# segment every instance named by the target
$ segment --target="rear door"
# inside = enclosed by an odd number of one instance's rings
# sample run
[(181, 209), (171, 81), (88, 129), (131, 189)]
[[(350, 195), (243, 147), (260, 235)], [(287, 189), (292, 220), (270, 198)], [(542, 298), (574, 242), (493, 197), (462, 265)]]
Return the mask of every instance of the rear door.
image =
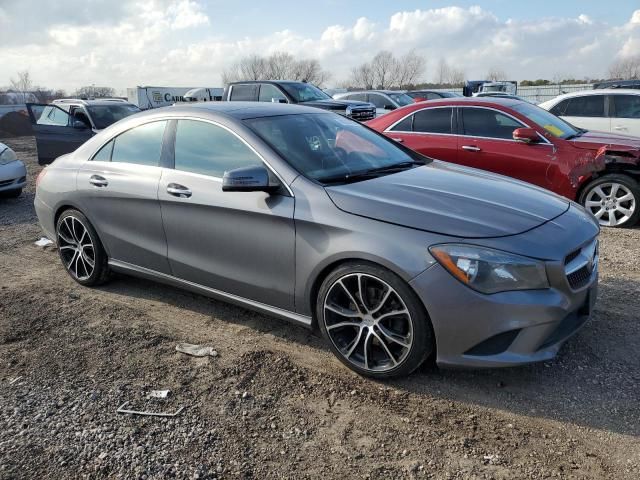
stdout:
[(454, 133), (455, 127), (454, 109), (450, 107), (429, 107), (414, 112), (389, 128), (384, 134), (401, 143), (409, 148), (429, 157), (454, 163), (458, 162), (458, 144), (457, 137)]
[(37, 104), (27, 103), (27, 107), (36, 140), (38, 155), (38, 161), (41, 165), (50, 163), (60, 156), (74, 151), (94, 134), (89, 125), (83, 122), (75, 121), (71, 115), (56, 105)]
[(468, 166), (493, 172), (535, 184), (544, 188), (552, 187), (547, 179), (547, 171), (551, 163), (557, 161), (554, 155), (554, 146), (541, 136), (540, 143), (530, 144), (513, 141), (513, 130), (528, 127), (514, 117), (495, 109), (484, 107), (462, 107), (458, 109), (459, 152), (458, 163)]
[(617, 94), (609, 95), (609, 102), (611, 126), (611, 131), (614, 133), (626, 134), (640, 137), (640, 95)]
[(167, 247), (158, 197), (158, 186), (162, 171), (161, 160), (166, 153), (163, 149), (167, 121), (163, 120), (140, 125), (122, 133), (107, 143), (78, 171), (77, 186), (83, 209), (98, 232), (111, 259), (123, 262), (170, 275), (167, 257)]

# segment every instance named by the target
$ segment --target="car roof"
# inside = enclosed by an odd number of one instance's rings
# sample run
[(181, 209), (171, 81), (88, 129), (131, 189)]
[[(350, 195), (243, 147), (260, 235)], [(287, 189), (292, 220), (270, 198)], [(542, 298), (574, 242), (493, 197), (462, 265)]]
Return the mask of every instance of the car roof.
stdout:
[(498, 105), (500, 106), (511, 107), (519, 104), (526, 103), (523, 99), (505, 98), (498, 96), (500, 97), (451, 97), (431, 100), (424, 102), (419, 102), (408, 106), (416, 105), (425, 106), (425, 105), (432, 106), (436, 106), (440, 105), (445, 106), (462, 106), (466, 105), (473, 106), (493, 106)]
[(102, 98), (100, 99), (57, 99), (52, 101), (52, 104), (61, 105), (59, 104), (78, 105), (107, 105), (120, 104), (133, 105), (133, 104), (124, 99), (114, 98)]
[(558, 100), (580, 96), (595, 95), (618, 94), (640, 95), (640, 90), (636, 89), (610, 88), (604, 88), (602, 89), (584, 90), (573, 92), (566, 93), (558, 96), (553, 99), (553, 101)]
[(311, 83), (307, 82), (288, 80), (249, 80), (247, 81), (243, 81), (231, 82), (228, 84), (229, 86), (233, 85), (254, 84), (260, 84), (264, 83), (269, 84), (307, 84), (315, 86)]
[(400, 93), (406, 93), (406, 90), (398, 90), (378, 89), (372, 89), (368, 90), (357, 90), (346, 92), (341, 92), (340, 94), (348, 94), (369, 93), (381, 93), (385, 94)]
[(203, 111), (222, 114), (240, 119), (307, 113), (321, 114), (331, 112), (317, 108), (294, 104), (288, 104), (264, 102), (199, 102), (190, 104), (180, 104), (169, 107), (163, 107), (166, 109), (178, 110), (182, 113), (196, 113), (199, 111)]

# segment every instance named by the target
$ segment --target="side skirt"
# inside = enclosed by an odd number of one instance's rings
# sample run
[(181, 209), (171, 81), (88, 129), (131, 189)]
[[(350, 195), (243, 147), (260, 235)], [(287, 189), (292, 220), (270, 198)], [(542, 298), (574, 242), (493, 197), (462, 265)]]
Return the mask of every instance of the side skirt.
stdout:
[(109, 259), (108, 264), (115, 271), (134, 276), (148, 279), (181, 288), (219, 300), (227, 302), (271, 316), (286, 320), (306, 327), (311, 329), (312, 323), (312, 318), (308, 316), (303, 315), (242, 297), (211, 288), (156, 271), (114, 259)]

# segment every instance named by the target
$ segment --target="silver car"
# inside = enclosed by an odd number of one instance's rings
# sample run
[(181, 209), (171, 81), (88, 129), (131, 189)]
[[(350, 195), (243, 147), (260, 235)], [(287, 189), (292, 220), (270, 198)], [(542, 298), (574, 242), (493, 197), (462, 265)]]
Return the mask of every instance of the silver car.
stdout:
[(545, 190), (511, 179), (426, 158), (343, 116), (297, 105), (226, 102), (169, 107), (130, 116), (99, 133), (73, 153), (59, 158), (41, 174), (34, 204), (43, 230), (56, 241), (63, 266), (79, 284), (95, 286), (115, 271), (164, 282), (321, 330), (331, 349), (344, 364), (361, 374), (379, 378), (408, 374), (431, 356), (440, 366), (508, 366), (553, 358), (563, 342), (588, 320), (596, 299), (599, 225), (580, 206)]
[(26, 168), (23, 162), (19, 160), (15, 152), (5, 144), (0, 143), (0, 197), (17, 197), (21, 195), (22, 190), (26, 185), (26, 177), (27, 173)]

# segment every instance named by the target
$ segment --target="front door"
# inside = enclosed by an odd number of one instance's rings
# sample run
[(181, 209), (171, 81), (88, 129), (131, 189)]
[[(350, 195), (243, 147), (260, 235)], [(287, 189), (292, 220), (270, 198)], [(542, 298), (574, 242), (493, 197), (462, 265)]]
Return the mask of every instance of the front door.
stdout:
[(73, 117), (56, 105), (50, 105), (27, 103), (27, 108), (36, 140), (39, 164), (43, 165), (53, 162), (57, 157), (72, 152), (94, 135), (94, 133), (89, 125), (80, 121), (74, 121)]
[(175, 137), (175, 168), (163, 170), (159, 191), (164, 227), (167, 236), (169, 262), (174, 276), (214, 289), (293, 311), (295, 239), (294, 215), (294, 198), (285, 194), (269, 194), (262, 192), (222, 192), (222, 178), (225, 171), (263, 163), (260, 157), (234, 133), (217, 124), (193, 120), (178, 120)]
[(101, 148), (95, 155), (80, 168), (77, 178), (77, 189), (84, 204), (80, 206), (98, 232), (110, 258), (170, 275), (167, 257), (167, 245), (162, 223), (158, 193), (158, 186), (162, 170), (160, 164), (166, 121), (157, 121), (138, 126), (121, 134)]
[(555, 147), (541, 138), (540, 143), (530, 144), (513, 141), (513, 130), (526, 127), (518, 120), (495, 109), (478, 107), (465, 107), (459, 109), (458, 131), (462, 135), (458, 136), (458, 163), (471, 167), (482, 169), (532, 183), (545, 188), (550, 188), (547, 171), (554, 160)]

